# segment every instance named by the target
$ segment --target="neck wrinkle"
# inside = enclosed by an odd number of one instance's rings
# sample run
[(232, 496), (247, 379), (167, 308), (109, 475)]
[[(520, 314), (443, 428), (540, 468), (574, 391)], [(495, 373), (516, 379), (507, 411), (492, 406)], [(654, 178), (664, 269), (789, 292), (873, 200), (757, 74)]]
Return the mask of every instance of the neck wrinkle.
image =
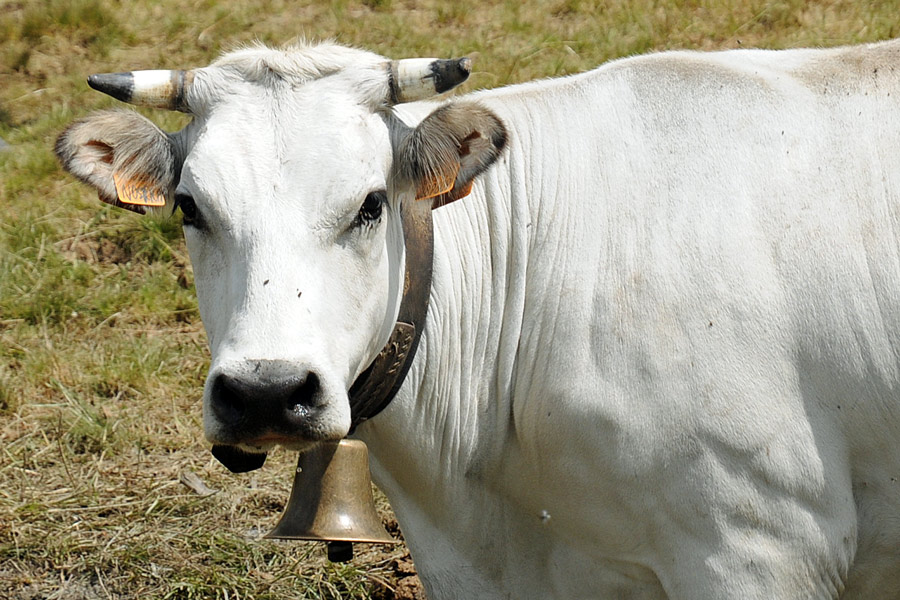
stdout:
[(435, 239), (434, 273), (426, 329), (403, 387), (385, 413), (360, 427), (360, 436), (371, 446), (373, 474), (379, 486), (397, 487), (423, 500), (467, 488), (459, 479), (492, 480), (515, 428), (512, 402), (518, 345), (521, 334), (528, 252), (530, 216), (524, 186), (512, 183), (526, 181), (524, 165), (514, 141), (505, 155), (476, 182), (472, 195), (434, 213)]

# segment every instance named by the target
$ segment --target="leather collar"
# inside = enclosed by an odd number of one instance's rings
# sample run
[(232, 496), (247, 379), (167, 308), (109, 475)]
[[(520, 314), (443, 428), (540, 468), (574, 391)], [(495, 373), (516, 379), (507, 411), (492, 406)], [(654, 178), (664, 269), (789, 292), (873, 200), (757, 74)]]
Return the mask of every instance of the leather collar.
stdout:
[(431, 288), (433, 261), (433, 241), (432, 202), (420, 200), (402, 202), (400, 208), (405, 248), (405, 266), (403, 294), (396, 324), (387, 343), (372, 363), (353, 383), (348, 393), (351, 411), (351, 423), (350, 434), (361, 423), (379, 414), (393, 399), (403, 382), (410, 368), (425, 325)]

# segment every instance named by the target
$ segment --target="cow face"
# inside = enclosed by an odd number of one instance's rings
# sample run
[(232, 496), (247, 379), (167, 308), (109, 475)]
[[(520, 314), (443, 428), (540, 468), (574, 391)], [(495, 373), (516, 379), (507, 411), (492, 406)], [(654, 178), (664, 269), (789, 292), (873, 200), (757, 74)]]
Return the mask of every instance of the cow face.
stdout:
[[(176, 134), (167, 135), (145, 118), (130, 112), (103, 112), (76, 123), (60, 136), (56, 149), (64, 168), (95, 187), (103, 200), (142, 212), (134, 198), (149, 204), (161, 199), (168, 211), (180, 209), (195, 277), (201, 315), (208, 334), (212, 361), (204, 392), (204, 425), (207, 438), (215, 444), (236, 449), (223, 461), (235, 470), (260, 461), (239, 459), (241, 452), (259, 456), (276, 443), (297, 450), (317, 441), (342, 438), (351, 426), (347, 389), (377, 354), (391, 333), (401, 299), (405, 251), (399, 215), (402, 203), (434, 196), (436, 205), (465, 195), (474, 177), (493, 162), (506, 142), (502, 123), (487, 110), (469, 102), (441, 106), (412, 129), (398, 121), (389, 108), (390, 100), (404, 94), (392, 86), (392, 64), (374, 55), (331, 45), (283, 52), (259, 48), (241, 51), (179, 79), (191, 85), (172, 93), (172, 108), (184, 107), (195, 116), (190, 125)], [(135, 75), (122, 95), (141, 97), (140, 75)], [(158, 83), (149, 96), (160, 106)]]
[[(251, 107), (224, 102), (211, 111), (189, 145), (175, 199), (184, 216), (186, 242), (195, 268), (198, 296), (213, 358), (204, 396), (204, 421), (207, 437), (218, 444), (240, 444), (262, 450), (276, 442), (294, 446), (308, 441), (341, 438), (351, 424), (345, 386), (367, 365), (389, 334), (396, 314), (403, 256), (396, 203), (387, 202), (392, 153), (389, 133), (380, 117), (332, 89), (334, 80), (310, 82), (306, 89), (270, 99), (256, 98)], [(312, 101), (315, 96), (329, 100), (322, 104)]]

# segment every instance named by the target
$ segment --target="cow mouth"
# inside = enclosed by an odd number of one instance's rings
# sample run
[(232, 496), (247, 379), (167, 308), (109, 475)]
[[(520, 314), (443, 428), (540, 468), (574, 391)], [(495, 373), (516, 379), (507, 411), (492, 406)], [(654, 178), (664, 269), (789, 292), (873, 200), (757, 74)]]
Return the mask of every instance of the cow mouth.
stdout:
[(269, 450), (276, 446), (280, 446), (290, 451), (304, 452), (320, 442), (332, 439), (326, 438), (314, 440), (274, 434), (269, 434), (236, 445), (230, 444), (216, 444), (212, 446), (211, 452), (216, 459), (232, 473), (243, 473), (259, 469), (264, 465)]
[(235, 446), (223, 445), (214, 445), (211, 450), (214, 457), (232, 473), (243, 473), (255, 470), (261, 468), (265, 463), (267, 456), (267, 452), (255, 453), (247, 452)]

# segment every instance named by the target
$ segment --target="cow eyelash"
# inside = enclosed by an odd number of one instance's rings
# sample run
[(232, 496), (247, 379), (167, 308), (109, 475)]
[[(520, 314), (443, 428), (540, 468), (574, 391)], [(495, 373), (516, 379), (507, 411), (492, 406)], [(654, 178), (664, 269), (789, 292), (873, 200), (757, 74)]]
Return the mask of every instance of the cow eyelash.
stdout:
[(183, 216), (183, 225), (188, 226), (199, 227), (199, 214), (193, 197), (187, 194), (176, 194), (174, 208), (176, 209), (180, 208)]
[(371, 225), (377, 222), (380, 218), (387, 200), (386, 192), (382, 190), (369, 193), (360, 208), (354, 221), (354, 226)]

